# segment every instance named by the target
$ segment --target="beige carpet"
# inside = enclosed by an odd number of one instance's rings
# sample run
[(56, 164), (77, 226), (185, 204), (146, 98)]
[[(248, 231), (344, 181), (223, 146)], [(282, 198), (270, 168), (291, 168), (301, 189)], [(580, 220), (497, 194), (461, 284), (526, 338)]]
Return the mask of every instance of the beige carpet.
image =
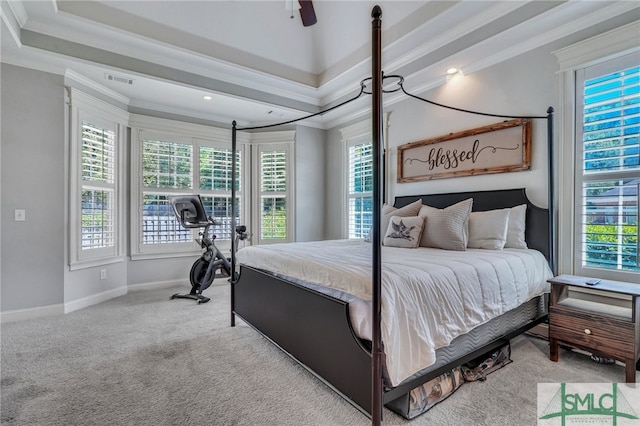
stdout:
[[(169, 300), (170, 295), (185, 288), (137, 292), (64, 316), (3, 324), (1, 338), (1, 424), (17, 425), (368, 425), (369, 420), (249, 327), (241, 323), (235, 328), (229, 327), (229, 286), (220, 282), (204, 292), (213, 300), (203, 306), (188, 300)], [(410, 423), (385, 409), (384, 425), (536, 425), (536, 384), (540, 382), (620, 382), (625, 375), (622, 366), (596, 364), (585, 356), (563, 351), (559, 364), (548, 361), (548, 343), (531, 337), (520, 337), (512, 341), (512, 363), (488, 376), (487, 382), (466, 383), (455, 394)]]

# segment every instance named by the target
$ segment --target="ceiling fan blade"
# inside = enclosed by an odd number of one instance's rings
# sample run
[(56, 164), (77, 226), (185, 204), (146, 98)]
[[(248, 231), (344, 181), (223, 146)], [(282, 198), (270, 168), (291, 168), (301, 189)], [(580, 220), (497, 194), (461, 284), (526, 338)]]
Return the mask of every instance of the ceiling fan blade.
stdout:
[(316, 24), (317, 20), (313, 4), (311, 0), (298, 0), (300, 5), (300, 14), (303, 26), (307, 27)]

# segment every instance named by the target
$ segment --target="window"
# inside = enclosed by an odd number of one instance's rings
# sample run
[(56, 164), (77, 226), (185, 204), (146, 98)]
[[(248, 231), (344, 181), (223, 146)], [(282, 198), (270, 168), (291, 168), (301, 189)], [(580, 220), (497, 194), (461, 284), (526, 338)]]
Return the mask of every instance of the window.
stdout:
[(261, 239), (283, 240), (287, 240), (287, 200), (286, 193), (287, 185), (286, 162), (287, 158), (286, 151), (283, 150), (267, 151), (260, 152), (260, 223)]
[[(347, 238), (359, 239), (368, 237), (373, 220), (373, 151), (371, 131), (372, 127), (370, 120), (366, 120), (340, 129), (344, 145), (345, 160), (344, 165), (345, 174), (344, 179), (344, 202), (343, 235)], [(386, 190), (389, 186), (386, 181), (388, 177), (384, 175), (383, 202), (387, 197)], [(386, 155), (382, 160), (384, 169), (388, 171)], [(388, 115), (385, 114), (383, 120), (385, 124), (384, 128), (386, 134)], [(386, 153), (386, 139), (382, 142)]]
[(116, 237), (116, 220), (117, 214), (115, 198), (115, 173), (116, 169), (115, 152), (115, 130), (108, 128), (104, 128), (83, 120), (82, 125), (82, 138), (81, 207), (81, 251), (115, 247)]
[(348, 173), (348, 238), (366, 238), (373, 221), (372, 212), (373, 169), (372, 146), (371, 141), (352, 141), (348, 146), (347, 150), (348, 154), (348, 163), (347, 167)]
[[(199, 248), (194, 242), (198, 231), (184, 229), (176, 218), (170, 203), (170, 196), (185, 194), (200, 194), (207, 214), (214, 218), (218, 224), (210, 229), (215, 236), (218, 247), (224, 250), (230, 247), (231, 210), (232, 156), (229, 131), (180, 123), (176, 125), (179, 133), (165, 121), (136, 116), (136, 125), (140, 122), (146, 127), (153, 127), (161, 131), (136, 130), (136, 158), (132, 161), (133, 173), (141, 177), (132, 189), (132, 198), (139, 200), (131, 207), (139, 212), (132, 228), (138, 236), (137, 242), (132, 238), (132, 254), (136, 257), (171, 255), (178, 253), (190, 255)], [(236, 171), (238, 180), (236, 217), (242, 222), (245, 216), (242, 207), (244, 144), (239, 144), (236, 160)], [(169, 129), (162, 133), (162, 127)]]
[[(207, 194), (202, 196), (203, 203), (208, 214), (214, 218), (218, 224), (213, 227), (213, 231), (220, 240), (231, 241), (231, 233), (232, 214), (231, 205), (231, 191), (233, 182), (232, 175), (232, 151), (230, 147), (226, 148), (207, 146), (201, 146), (199, 159), (199, 186), (201, 194)], [(236, 178), (238, 183), (236, 189), (236, 212), (235, 217), (241, 217), (242, 205), (241, 197), (242, 191), (242, 180), (240, 179), (242, 167), (242, 151), (238, 151), (236, 158)]]
[(143, 136), (142, 145), (142, 244), (147, 245), (182, 243), (187, 243), (191, 241), (191, 235), (190, 231), (183, 229), (175, 217), (169, 200), (169, 196), (184, 193), (191, 193), (193, 186), (193, 145), (189, 143), (174, 142), (161, 137)]
[(122, 260), (122, 181), (120, 164), (122, 160), (121, 146), (124, 139), (125, 124), (128, 119), (127, 113), (72, 88), (69, 90), (71, 107), (70, 146), (71, 159), (70, 164), (70, 221), (70, 256), (69, 261), (71, 269), (93, 266)]
[(640, 177), (639, 152), (639, 69), (637, 36), (640, 24), (634, 22), (555, 51), (561, 69), (559, 84), (562, 96), (559, 102), (559, 125), (560, 143), (557, 169), (559, 176), (557, 184), (558, 204), (557, 214), (558, 272), (635, 283), (640, 281), (638, 265), (638, 181)]
[(576, 270), (597, 269), (605, 270), (639, 272), (638, 225), (638, 196), (640, 184), (640, 66), (636, 56), (634, 65), (634, 58), (622, 58), (579, 70), (576, 75), (576, 91), (578, 108), (576, 158), (579, 163), (576, 169), (576, 221), (577, 225)]
[(131, 195), (132, 203), (131, 246), (132, 258), (139, 259), (192, 255), (200, 249), (194, 241), (197, 231), (183, 229), (174, 214), (170, 202), (171, 195), (199, 194), (208, 215), (212, 216), (218, 224), (212, 227), (211, 232), (216, 235), (216, 245), (223, 251), (229, 250), (231, 243), (231, 220), (238, 217), (236, 225), (246, 224), (250, 233), (252, 244), (293, 241), (294, 218), (293, 213), (293, 146), (295, 132), (289, 131), (251, 134), (242, 132), (237, 133), (236, 174), (236, 213), (231, 210), (232, 167), (231, 134), (230, 130), (136, 115), (132, 115), (132, 180)]
[(293, 205), (293, 166), (292, 162), (293, 146), (293, 132), (273, 132), (269, 134), (256, 134), (252, 136), (252, 141), (256, 142), (254, 152), (254, 170), (257, 171), (254, 184), (256, 189), (254, 201), (256, 208), (254, 215), (252, 234), (252, 244), (261, 244), (287, 242), (294, 241)]

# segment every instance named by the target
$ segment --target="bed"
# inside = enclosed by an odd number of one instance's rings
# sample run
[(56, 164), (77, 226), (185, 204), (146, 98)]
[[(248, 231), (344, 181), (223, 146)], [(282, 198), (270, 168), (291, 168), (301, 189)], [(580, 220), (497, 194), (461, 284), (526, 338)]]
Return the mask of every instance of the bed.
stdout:
[[(239, 251), (240, 277), (233, 285), (233, 312), (366, 414), (371, 414), (371, 338), (362, 316), (371, 310), (371, 299), (349, 264), (355, 265), (355, 269), (370, 270), (370, 264), (356, 260), (368, 251), (366, 241), (339, 241), (302, 243), (246, 248)], [(383, 249), (383, 274), (390, 267), (399, 273), (403, 257), (416, 266), (416, 259), (430, 252), (432, 264), (425, 269), (438, 269), (437, 264), (458, 263), (455, 269), (464, 270), (466, 262), (477, 262), (479, 257), (482, 265), (495, 268), (495, 263), (505, 262), (501, 257), (516, 258), (518, 263), (527, 264), (519, 257), (526, 257), (541, 270), (532, 273), (532, 288), (516, 297), (515, 305), (506, 305), (491, 315), (480, 312), (468, 328), (465, 322), (452, 321), (458, 329), (431, 351), (423, 348), (429, 343), (422, 342), (413, 335), (385, 347), (391, 357), (400, 358), (398, 362), (385, 364), (385, 383), (383, 400), (386, 406), (405, 417), (410, 419), (409, 404), (411, 390), (461, 364), (501, 346), (511, 338), (546, 319), (548, 285), (545, 281), (552, 276), (546, 260), (549, 254), (548, 211), (535, 206), (528, 200), (524, 189), (481, 191), (396, 198), (394, 206), (400, 208), (421, 200), (422, 204), (441, 209), (468, 199), (473, 199), (473, 211), (478, 212), (526, 205), (525, 238), (529, 250), (520, 249), (451, 251), (431, 248), (412, 249), (391, 247)], [(349, 274), (344, 281), (353, 283), (352, 289), (334, 285), (331, 289), (322, 289), (322, 280), (340, 280), (339, 273)], [(413, 356), (416, 352), (423, 354), (421, 362), (406, 368), (402, 354)], [(400, 300), (405, 294), (392, 295), (387, 287), (382, 300)], [(311, 263), (324, 264), (324, 270), (316, 270)], [(383, 341), (389, 341), (390, 335), (383, 332)], [(325, 245), (323, 252), (312, 251)], [(414, 318), (411, 312), (402, 318)], [(399, 335), (407, 335), (406, 330), (400, 330)], [(439, 293), (430, 298), (440, 298), (443, 294)], [(524, 269), (517, 276), (527, 275)], [(493, 299), (504, 297), (495, 293)], [(427, 298), (435, 293), (420, 296)], [(486, 300), (479, 305), (487, 305)]]
[[(373, 222), (370, 245), (371, 251), (371, 341), (356, 332), (351, 314), (356, 302), (351, 296), (324, 290), (313, 283), (262, 267), (252, 267), (249, 260), (238, 269), (234, 241), (231, 252), (231, 326), (238, 316), (360, 410), (371, 417), (372, 424), (380, 425), (384, 405), (407, 418), (412, 417), (410, 403), (412, 391), (450, 373), (458, 366), (497, 349), (504, 348), (509, 339), (547, 319), (547, 293), (543, 292), (508, 310), (471, 328), (440, 348), (433, 348), (433, 363), (406, 377), (390, 373), (383, 345), (383, 280), (382, 201), (384, 172), (382, 142), (382, 94), (400, 91), (410, 97), (437, 107), (464, 113), (502, 118), (543, 119), (547, 121), (548, 189), (548, 209), (540, 209), (528, 200), (524, 189), (466, 192), (450, 194), (424, 195), (395, 198), (394, 207), (401, 208), (419, 200), (422, 204), (441, 209), (472, 197), (474, 212), (511, 208), (526, 204), (525, 240), (528, 246), (548, 261), (547, 275), (555, 269), (554, 231), (553, 108), (549, 107), (546, 116), (503, 115), (469, 110), (440, 104), (410, 93), (403, 86), (403, 76), (384, 75), (382, 71), (382, 9), (376, 5), (372, 10), (372, 76), (362, 81), (358, 95), (328, 109), (298, 119), (262, 126), (238, 128), (236, 121), (232, 122), (232, 176), (236, 176), (237, 130), (250, 131), (290, 124), (337, 109), (365, 95), (371, 95), (373, 186)], [(236, 183), (231, 186), (231, 211), (236, 212)], [(383, 79), (392, 79), (399, 87), (383, 89)], [(231, 220), (232, 236), (235, 232), (236, 220)], [(412, 347), (394, 350), (412, 351)]]

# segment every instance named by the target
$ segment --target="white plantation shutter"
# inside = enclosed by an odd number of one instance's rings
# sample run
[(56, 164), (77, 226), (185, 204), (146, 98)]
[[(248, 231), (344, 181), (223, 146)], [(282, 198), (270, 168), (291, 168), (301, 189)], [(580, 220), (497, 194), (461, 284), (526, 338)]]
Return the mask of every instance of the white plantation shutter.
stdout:
[(262, 240), (287, 240), (287, 156), (285, 150), (274, 150), (272, 151), (260, 151), (260, 231)]
[(159, 140), (143, 139), (143, 183), (146, 188), (163, 188), (186, 189), (192, 188), (193, 174), (193, 167), (192, 163), (193, 151), (193, 145), (186, 143), (179, 143), (171, 141)]
[(292, 137), (280, 132), (275, 132), (272, 136), (262, 135), (258, 143), (254, 145), (253, 168), (256, 173), (254, 180), (255, 184), (252, 229), (252, 244), (261, 244), (290, 242), (294, 240), (293, 229), (293, 203), (292, 199), (293, 187), (292, 183), (293, 175), (292, 170), (293, 142), (278, 142)]
[[(175, 216), (170, 203), (170, 196), (185, 194), (200, 194), (207, 215), (215, 219), (218, 224), (210, 228), (210, 232), (215, 235), (218, 248), (227, 249), (230, 241), (231, 217), (232, 155), (229, 143), (193, 137), (140, 131), (141, 152), (141, 183), (142, 213), (140, 227), (140, 242), (139, 253), (160, 253), (193, 249), (193, 241), (198, 231), (184, 229)], [(236, 217), (243, 221), (241, 213), (242, 165), (244, 148), (240, 147), (237, 152), (236, 166), (238, 183)]]
[(576, 73), (578, 107), (576, 157), (578, 164), (576, 168), (576, 248), (576, 262), (574, 266), (576, 273), (583, 275), (594, 275), (595, 270), (640, 272), (638, 232), (638, 221), (640, 178), (640, 67), (636, 59), (629, 64), (628, 59), (582, 69)]
[[(213, 232), (219, 240), (231, 240), (231, 222), (232, 218), (231, 201), (231, 191), (233, 182), (232, 175), (232, 149), (215, 146), (201, 146), (199, 160), (199, 187), (205, 209), (219, 224), (213, 227)], [(242, 174), (242, 152), (238, 151), (236, 157), (236, 176), (238, 183), (236, 190), (236, 217), (240, 217), (242, 194), (242, 182), (239, 178)]]
[(81, 207), (80, 248), (82, 252), (101, 249), (114, 249), (116, 242), (116, 224), (117, 212), (115, 198), (116, 149), (114, 128), (106, 128), (88, 121), (82, 121), (81, 169)]
[(141, 243), (145, 245), (188, 243), (193, 239), (190, 231), (183, 228), (176, 218), (168, 198), (172, 195), (192, 192), (194, 175), (193, 158), (193, 147), (191, 143), (172, 141), (167, 138), (149, 137), (142, 137), (142, 204)]
[(347, 155), (348, 189), (347, 193), (348, 215), (348, 238), (365, 238), (368, 234), (370, 228), (372, 224), (372, 201), (373, 179), (373, 168), (372, 145), (370, 140), (363, 141), (361, 140), (350, 141), (347, 145)]
[(82, 125), (82, 177), (83, 181), (89, 181), (113, 184), (115, 180), (115, 133), (113, 129), (106, 129), (86, 121)]

